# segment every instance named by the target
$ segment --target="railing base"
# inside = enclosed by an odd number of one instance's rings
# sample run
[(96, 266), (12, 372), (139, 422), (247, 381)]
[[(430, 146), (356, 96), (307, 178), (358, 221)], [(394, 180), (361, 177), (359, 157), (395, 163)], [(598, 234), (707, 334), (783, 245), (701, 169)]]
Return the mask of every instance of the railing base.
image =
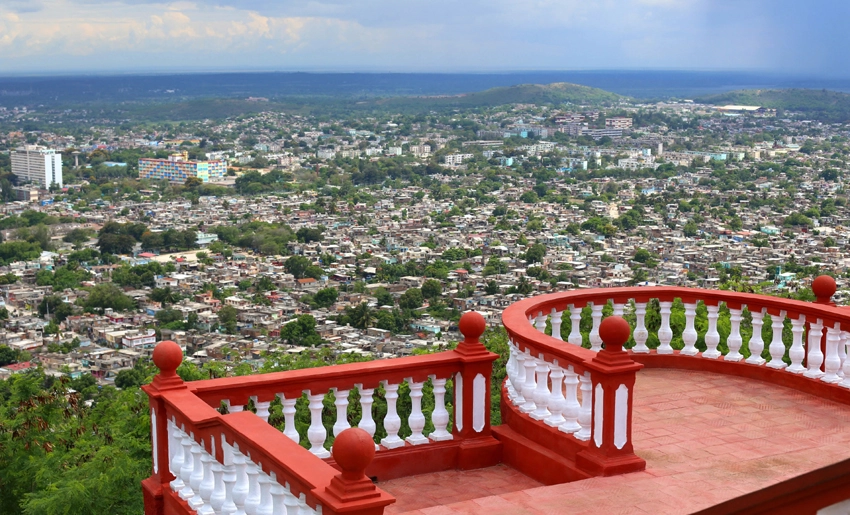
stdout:
[(503, 463), (521, 472), (525, 475), (547, 486), (587, 479), (591, 476), (579, 470), (574, 462), (553, 453), (547, 448), (524, 437), (506, 425), (492, 427), (493, 434), (502, 444), (502, 453)]
[(157, 478), (152, 476), (142, 481), (141, 483), (144, 501), (144, 515), (164, 515), (164, 507), (162, 485), (158, 482)]

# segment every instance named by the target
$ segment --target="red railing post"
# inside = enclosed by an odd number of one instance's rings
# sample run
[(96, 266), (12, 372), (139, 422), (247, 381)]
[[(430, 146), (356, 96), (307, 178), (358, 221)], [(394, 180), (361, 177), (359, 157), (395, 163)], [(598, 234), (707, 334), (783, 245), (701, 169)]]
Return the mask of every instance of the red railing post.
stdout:
[(462, 315), (459, 324), (459, 330), (465, 336), (454, 352), (461, 357), (461, 369), (455, 376), (455, 391), (453, 435), (461, 441), (458, 460), (458, 469), (470, 469), (496, 465), (501, 461), (501, 443), (492, 436), (490, 423), (492, 363), (498, 358), (497, 354), (487, 351), (480, 339), (486, 328), (486, 322), (481, 314), (471, 311)]
[(174, 341), (162, 341), (155, 347), (152, 358), (154, 363), (160, 371), (154, 378), (151, 384), (142, 386), (143, 391), (149, 396), (149, 403), (151, 412), (151, 432), (153, 459), (153, 469), (150, 477), (142, 481), (142, 487), (144, 498), (144, 515), (164, 515), (164, 509), (163, 490), (169, 489), (169, 482), (174, 479), (169, 468), (169, 461), (167, 417), (163, 392), (187, 388), (176, 372), (183, 359), (183, 351)]
[(623, 347), (630, 335), (631, 330), (627, 321), (620, 317), (614, 316), (605, 319), (598, 330), (605, 347), (585, 366), (591, 371), (593, 416), (591, 424), (591, 436), (588, 448), (577, 455), (576, 464), (579, 468), (593, 475), (612, 475), (644, 470), (647, 462), (634, 454), (632, 440), (632, 421), (634, 390), (636, 372), (644, 366), (633, 361)]
[(396, 501), (393, 497), (378, 489), (372, 481), (365, 475), (365, 470), (375, 457), (375, 445), (369, 433), (359, 428), (350, 428), (343, 431), (336, 437), (333, 447), (333, 456), (338, 466), (342, 469), (341, 473), (332, 478), (329, 485), (325, 487), (323, 492), (316, 492), (317, 497), (324, 502), (325, 513), (344, 513), (352, 515), (381, 515), (385, 507)]
[[(825, 305), (836, 306), (831, 297), (835, 294), (837, 288), (835, 279), (827, 275), (822, 275), (815, 278), (812, 283), (811, 287), (816, 299), (815, 303)], [(827, 327), (824, 327), (821, 339), (821, 351), (824, 358), (820, 368), (825, 371), (827, 351)], [(810, 331), (810, 320), (806, 321), (806, 335)], [(808, 363), (806, 359), (806, 367)]]

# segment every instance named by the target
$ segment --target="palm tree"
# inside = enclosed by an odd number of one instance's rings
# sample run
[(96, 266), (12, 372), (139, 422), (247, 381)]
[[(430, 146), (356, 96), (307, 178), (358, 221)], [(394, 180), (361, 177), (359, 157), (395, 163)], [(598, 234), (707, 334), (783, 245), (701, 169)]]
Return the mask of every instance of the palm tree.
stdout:
[(149, 295), (150, 299), (161, 303), (164, 308), (166, 305), (173, 304), (181, 299), (180, 295), (171, 289), (169, 285), (162, 288), (156, 288), (151, 291)]
[(372, 323), (375, 319), (375, 311), (369, 306), (367, 302), (363, 302), (352, 308), (346, 308), (346, 313), (352, 326), (361, 329), (366, 329), (371, 326)]

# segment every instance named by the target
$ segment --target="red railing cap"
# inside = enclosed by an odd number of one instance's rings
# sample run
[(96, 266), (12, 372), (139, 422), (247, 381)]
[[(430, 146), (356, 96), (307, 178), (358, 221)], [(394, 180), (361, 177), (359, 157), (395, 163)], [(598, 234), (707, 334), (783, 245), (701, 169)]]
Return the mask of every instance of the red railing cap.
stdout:
[(629, 324), (624, 318), (617, 316), (610, 316), (602, 321), (599, 328), (599, 335), (605, 345), (606, 350), (613, 352), (620, 351), (628, 340), (631, 334), (631, 328)]
[(817, 299), (817, 302), (822, 303), (826, 303), (830, 302), (831, 298), (837, 289), (835, 279), (827, 275), (821, 275), (814, 279), (811, 286), (813, 292)]
[(342, 470), (343, 476), (349, 479), (359, 479), (364, 476), (366, 468), (372, 461), (375, 455), (375, 446), (372, 437), (363, 429), (353, 427), (343, 431), (335, 438), (333, 446), (333, 458)]
[(461, 316), (458, 326), (460, 331), (464, 336), (466, 341), (477, 341), (486, 330), (486, 322), (483, 316), (479, 313), (475, 311), (468, 311)]
[(157, 344), (152, 355), (152, 359), (162, 375), (167, 376), (175, 374), (183, 359), (183, 351), (179, 345), (172, 341), (166, 340)]

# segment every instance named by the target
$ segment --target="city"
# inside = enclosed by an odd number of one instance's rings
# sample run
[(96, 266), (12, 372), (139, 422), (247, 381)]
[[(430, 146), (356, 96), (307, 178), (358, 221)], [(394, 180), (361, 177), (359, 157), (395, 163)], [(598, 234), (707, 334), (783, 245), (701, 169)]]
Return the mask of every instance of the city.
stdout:
[(0, 514), (49, 515), (540, 515), (545, 514), (850, 515), (850, 193), (850, 80), (846, 21), (850, 6), (833, 0), (542, 2), (345, 2), (12, 0), (0, 3), (0, 494)]

